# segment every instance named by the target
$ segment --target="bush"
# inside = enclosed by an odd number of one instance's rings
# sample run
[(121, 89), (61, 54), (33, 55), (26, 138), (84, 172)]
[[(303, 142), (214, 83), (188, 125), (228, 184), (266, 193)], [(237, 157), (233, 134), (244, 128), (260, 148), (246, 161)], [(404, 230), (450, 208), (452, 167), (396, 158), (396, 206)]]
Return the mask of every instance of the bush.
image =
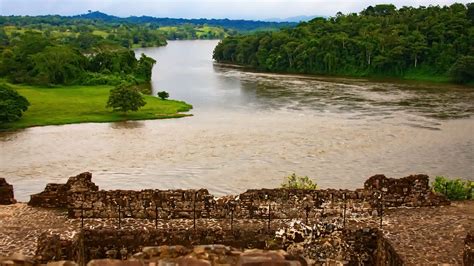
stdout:
[(165, 99), (169, 98), (169, 93), (168, 93), (165, 91), (160, 91), (162, 92), (158, 92), (157, 95), (159, 97), (163, 100), (167, 100)]
[(28, 108), (30, 104), (25, 97), (21, 96), (18, 92), (4, 84), (0, 84), (0, 123), (4, 123), (16, 121), (20, 119), (22, 115)]
[(432, 184), (434, 191), (445, 195), (448, 199), (453, 200), (458, 200), (473, 199), (474, 187), (474, 181), (458, 179), (449, 179), (442, 176), (437, 176)]
[(116, 86), (125, 83), (137, 84), (138, 82), (133, 76), (129, 75), (122, 75), (108, 74), (100, 73), (86, 72), (81, 78), (78, 83), (82, 85), (109, 85)]
[(115, 111), (127, 112), (130, 111), (139, 111), (137, 110), (146, 104), (143, 96), (136, 87), (125, 84), (121, 84), (115, 88), (110, 91), (110, 95), (107, 104), (107, 108), (111, 107)]
[(285, 182), (281, 184), (282, 189), (283, 188), (296, 189), (306, 189), (313, 190), (317, 189), (317, 183), (313, 182), (310, 178), (306, 176), (302, 177), (303, 176), (296, 176), (295, 172), (293, 174), (285, 178)]

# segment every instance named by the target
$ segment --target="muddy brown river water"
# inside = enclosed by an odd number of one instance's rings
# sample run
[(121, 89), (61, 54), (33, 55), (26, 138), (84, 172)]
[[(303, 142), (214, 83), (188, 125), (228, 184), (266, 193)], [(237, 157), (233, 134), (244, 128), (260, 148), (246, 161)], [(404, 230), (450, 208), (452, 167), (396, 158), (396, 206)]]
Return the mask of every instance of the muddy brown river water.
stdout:
[(370, 175), (382, 173), (392, 177), (399, 177), (414, 173), (425, 173), (431, 176), (442, 175), (474, 179), (474, 89), (450, 85), (438, 85), (408, 82), (404, 83), (371, 81), (360, 79), (314, 77), (249, 72), (238, 68), (215, 64), (211, 58), (216, 41), (170, 41), (167, 47), (138, 49), (137, 54), (143, 52), (159, 60), (153, 71), (153, 91), (167, 90), (173, 98), (193, 104), (192, 117), (178, 119), (115, 123), (92, 123), (58, 126), (37, 127), (13, 132), (0, 132), (0, 175), (14, 185), (17, 199), (27, 201), (29, 195), (41, 191), (48, 182), (65, 182), (67, 177), (85, 171), (91, 171), (97, 184), (103, 189), (186, 188), (206, 188), (216, 195), (241, 192), (248, 188), (277, 187), (288, 174), (309, 175), (322, 187), (349, 188), (361, 187), (364, 180)]

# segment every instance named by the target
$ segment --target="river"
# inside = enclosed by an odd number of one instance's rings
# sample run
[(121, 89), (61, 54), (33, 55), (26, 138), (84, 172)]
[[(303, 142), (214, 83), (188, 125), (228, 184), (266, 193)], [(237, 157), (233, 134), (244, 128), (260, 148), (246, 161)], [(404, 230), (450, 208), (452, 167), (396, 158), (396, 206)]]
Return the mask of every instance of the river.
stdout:
[(166, 47), (137, 49), (137, 54), (144, 53), (159, 61), (153, 70), (153, 91), (167, 90), (173, 99), (183, 100), (193, 105), (192, 117), (177, 119), (116, 123), (91, 123), (57, 126), (36, 127), (18, 131), (0, 133), (0, 176), (15, 186), (16, 198), (25, 202), (30, 194), (40, 192), (48, 182), (65, 182), (67, 177), (86, 171), (93, 172), (93, 179), (102, 189), (187, 188), (205, 188), (217, 195), (242, 192), (249, 188), (278, 187), (284, 177), (294, 172), (311, 177), (322, 187), (347, 188), (360, 188), (367, 177), (381, 173), (391, 177), (400, 177), (415, 173), (425, 173), (431, 176), (441, 175), (473, 179), (474, 167), (474, 89), (450, 85), (437, 85), (408, 82), (377, 82), (360, 79), (333, 78), (257, 73), (213, 63), (211, 56), (217, 41), (170, 41)]

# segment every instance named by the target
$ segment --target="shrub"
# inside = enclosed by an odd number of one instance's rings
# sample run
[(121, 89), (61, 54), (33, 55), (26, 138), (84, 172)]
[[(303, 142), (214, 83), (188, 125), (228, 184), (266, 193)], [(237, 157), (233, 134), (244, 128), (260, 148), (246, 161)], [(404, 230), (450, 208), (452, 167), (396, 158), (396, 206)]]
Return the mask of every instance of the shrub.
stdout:
[(82, 85), (110, 85), (115, 86), (119, 85), (123, 83), (137, 84), (138, 82), (133, 76), (129, 75), (122, 75), (108, 74), (100, 73), (86, 72), (81, 78), (78, 83)]
[(12, 122), (20, 119), (22, 115), (28, 108), (30, 104), (25, 97), (21, 96), (18, 92), (4, 84), (0, 84), (0, 123)]
[(306, 189), (313, 190), (317, 189), (317, 183), (313, 182), (309, 177), (305, 176), (298, 176), (294, 173), (291, 175), (286, 177), (284, 183), (280, 184), (282, 188), (297, 189)]
[(445, 195), (448, 199), (453, 200), (458, 200), (473, 199), (474, 187), (474, 181), (458, 179), (449, 179), (445, 177), (441, 176), (437, 176), (432, 184), (434, 191), (438, 192)]
[(162, 92), (158, 92), (157, 95), (159, 97), (163, 100), (167, 99), (168, 97), (169, 99), (169, 93), (168, 93), (165, 91), (160, 91)]

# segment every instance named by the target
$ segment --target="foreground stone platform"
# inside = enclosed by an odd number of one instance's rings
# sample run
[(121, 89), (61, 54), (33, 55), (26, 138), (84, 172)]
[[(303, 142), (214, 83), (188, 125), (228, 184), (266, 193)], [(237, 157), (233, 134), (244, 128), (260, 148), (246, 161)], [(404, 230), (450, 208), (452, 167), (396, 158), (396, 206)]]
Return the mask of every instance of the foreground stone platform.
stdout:
[[(474, 256), (474, 201), (450, 202), (442, 196), (432, 192), (427, 175), (415, 175), (400, 179), (391, 179), (379, 174), (369, 178), (362, 188), (354, 191), (328, 189), (315, 191), (279, 189), (250, 190), (239, 195), (216, 198), (204, 190), (187, 190), (101, 191), (92, 181), (90, 172), (69, 178), (67, 184), (49, 184), (43, 192), (32, 196), (29, 205), (22, 203), (0, 206), (0, 257), (0, 265), (32, 265), (64, 260), (93, 265), (383, 265), (424, 265), (429, 264), (472, 265)], [(68, 265), (63, 262), (51, 265)]]
[[(451, 204), (451, 206), (437, 207), (428, 207), (390, 210), (384, 218), (382, 230), (384, 237), (393, 248), (397, 255), (403, 260), (406, 265), (446, 264), (453, 265), (463, 265), (463, 253), (465, 249), (465, 238), (469, 231), (474, 229), (474, 201), (466, 201)], [(12, 205), (0, 206), (0, 256), (7, 256), (17, 252), (25, 255), (30, 258), (34, 258), (38, 245), (37, 241), (41, 234), (45, 233), (49, 235), (58, 234), (62, 240), (72, 240), (76, 234), (80, 232), (81, 226), (81, 219), (67, 219), (67, 212), (48, 209), (41, 209), (30, 207), (23, 203), (19, 203)], [(144, 221), (140, 219), (123, 219), (122, 229), (128, 230), (148, 228), (152, 230), (155, 226), (154, 221)], [(107, 219), (85, 219), (85, 228), (101, 228), (118, 229), (117, 220)], [(159, 226), (165, 228), (169, 227), (193, 230), (193, 221), (188, 219), (179, 219), (166, 222), (160, 221)], [(201, 219), (197, 221), (197, 228), (211, 227), (216, 228), (222, 228), (229, 227), (231, 223), (214, 220)], [(353, 228), (377, 228), (379, 222), (377, 218), (373, 218), (352, 223)], [(247, 227), (251, 224), (260, 228), (266, 228), (266, 221), (244, 221), (236, 221), (236, 229)], [(290, 221), (275, 222), (273, 226), (277, 227)]]

